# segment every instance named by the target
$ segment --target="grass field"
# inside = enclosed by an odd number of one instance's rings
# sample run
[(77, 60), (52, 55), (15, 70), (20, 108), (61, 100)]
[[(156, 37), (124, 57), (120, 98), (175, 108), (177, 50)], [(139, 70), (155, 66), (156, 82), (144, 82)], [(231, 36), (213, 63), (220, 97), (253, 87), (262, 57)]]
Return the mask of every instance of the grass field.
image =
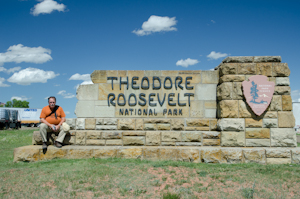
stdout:
[(13, 148), (31, 144), (31, 138), (33, 130), (8, 130), (0, 132), (0, 198), (164, 198), (168, 199), (183, 198), (274, 198), (300, 198), (300, 165), (289, 164), (285, 165), (234, 164), (233, 165), (223, 164), (202, 164), (168, 161), (151, 161), (116, 159), (94, 159), (72, 160), (62, 160), (42, 161), (34, 163), (13, 163)]

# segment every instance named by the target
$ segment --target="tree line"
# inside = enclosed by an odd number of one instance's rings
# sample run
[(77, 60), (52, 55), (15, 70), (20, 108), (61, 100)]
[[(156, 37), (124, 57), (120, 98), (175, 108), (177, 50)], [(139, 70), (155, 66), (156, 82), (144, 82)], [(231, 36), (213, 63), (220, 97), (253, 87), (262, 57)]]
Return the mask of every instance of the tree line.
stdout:
[(12, 101), (8, 101), (4, 104), (6, 105), (0, 105), (0, 107), (7, 107), (22, 108), (29, 108), (29, 102), (28, 102), (24, 100), (25, 101), (14, 99)]

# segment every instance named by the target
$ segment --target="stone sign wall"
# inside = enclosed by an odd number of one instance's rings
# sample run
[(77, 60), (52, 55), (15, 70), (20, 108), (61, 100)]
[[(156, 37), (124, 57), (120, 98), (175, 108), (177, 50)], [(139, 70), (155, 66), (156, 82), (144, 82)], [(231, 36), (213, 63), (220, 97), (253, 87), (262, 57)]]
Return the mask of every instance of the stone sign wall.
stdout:
[[(237, 163), (241, 162), (274, 163), (300, 163), (300, 149), (296, 147), (296, 134), (294, 130), (295, 121), (292, 110), (292, 103), (289, 77), (290, 71), (286, 63), (281, 63), (281, 56), (257, 56), (253, 57), (228, 57), (213, 71), (121, 71), (97, 70), (92, 73), (91, 78), (94, 84), (80, 86), (77, 91), (76, 119), (66, 119), (72, 130), (65, 140), (65, 144), (70, 145), (57, 150), (53, 148), (44, 155), (40, 146), (26, 147), (15, 149), (15, 161), (32, 161), (56, 158), (81, 158), (96, 157), (100, 158), (113, 157), (136, 158), (156, 160), (175, 160), (212, 163)], [(255, 75), (263, 75), (270, 81), (275, 83), (274, 93), (270, 105), (259, 117), (252, 111), (243, 94), (242, 82), (250, 79)], [(38, 131), (33, 134), (33, 145), (41, 145), (41, 138)]]

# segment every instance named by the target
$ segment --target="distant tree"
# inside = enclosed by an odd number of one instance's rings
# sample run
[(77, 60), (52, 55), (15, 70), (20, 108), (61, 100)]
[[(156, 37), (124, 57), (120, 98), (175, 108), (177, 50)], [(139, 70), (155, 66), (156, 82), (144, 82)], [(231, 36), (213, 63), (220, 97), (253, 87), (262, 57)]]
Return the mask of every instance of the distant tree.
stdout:
[(25, 101), (25, 100), (23, 101), (15, 99), (11, 100), (13, 101), (7, 101), (7, 104), (6, 102), (5, 107), (9, 107), (22, 108), (29, 108), (29, 102)]
[(2, 105), (1, 103), (0, 107), (4, 107), (3, 103)]

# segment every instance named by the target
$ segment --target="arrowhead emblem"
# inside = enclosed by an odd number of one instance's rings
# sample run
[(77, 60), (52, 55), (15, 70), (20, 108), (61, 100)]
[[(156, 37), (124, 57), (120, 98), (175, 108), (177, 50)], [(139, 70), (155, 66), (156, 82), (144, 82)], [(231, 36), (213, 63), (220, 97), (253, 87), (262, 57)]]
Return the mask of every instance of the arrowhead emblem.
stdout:
[(268, 77), (261, 75), (254, 75), (256, 76), (251, 76), (248, 81), (243, 81), (242, 83), (243, 89), (243, 93), (246, 99), (247, 104), (249, 105), (254, 113), (259, 116), (263, 114), (264, 112), (268, 107), (272, 99), (274, 91), (275, 83), (273, 82), (268, 81)]

